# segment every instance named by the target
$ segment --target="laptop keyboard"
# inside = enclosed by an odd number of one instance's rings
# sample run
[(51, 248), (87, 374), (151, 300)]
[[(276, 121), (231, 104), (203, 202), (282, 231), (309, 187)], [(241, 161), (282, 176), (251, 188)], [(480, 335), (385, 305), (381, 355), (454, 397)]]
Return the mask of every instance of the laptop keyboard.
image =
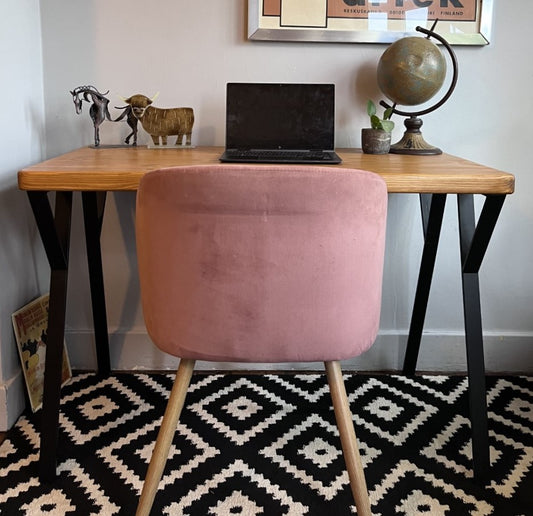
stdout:
[(280, 161), (280, 162), (289, 160), (308, 161), (329, 161), (332, 159), (330, 153), (319, 151), (288, 151), (266, 150), (233, 150), (231, 153), (231, 158), (238, 159), (258, 161)]

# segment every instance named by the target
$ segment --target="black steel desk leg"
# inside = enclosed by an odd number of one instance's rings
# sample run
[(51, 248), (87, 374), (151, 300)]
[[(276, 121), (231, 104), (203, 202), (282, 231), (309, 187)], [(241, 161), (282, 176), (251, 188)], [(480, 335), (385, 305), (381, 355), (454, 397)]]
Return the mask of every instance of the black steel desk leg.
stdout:
[(403, 373), (411, 375), (415, 373), (419, 349), (421, 340), (436, 256), (440, 235), (446, 198), (446, 194), (421, 194), (420, 198), (424, 235), (424, 245), (412, 314), (403, 367)]
[(56, 475), (56, 457), (58, 444), (60, 399), (64, 339), (68, 270), (68, 263), (72, 201), (72, 192), (56, 192), (55, 214), (52, 213), (46, 192), (27, 192), (51, 269), (49, 308), (42, 412), (39, 469), (39, 473), (41, 481), (52, 481)]
[(487, 196), (476, 227), (473, 196), (469, 194), (458, 194), (458, 209), (462, 270), (463, 299), (469, 390), (469, 402), (472, 437), (472, 450), (474, 479), (480, 483), (485, 483), (489, 478), (490, 464), (484, 357), (481, 311), (478, 271), (497, 220), (505, 199), (504, 195)]
[(83, 211), (90, 284), (92, 307), (98, 370), (101, 375), (108, 375), (110, 371), (110, 362), (106, 308), (100, 239), (106, 196), (106, 191), (102, 192), (82, 192)]

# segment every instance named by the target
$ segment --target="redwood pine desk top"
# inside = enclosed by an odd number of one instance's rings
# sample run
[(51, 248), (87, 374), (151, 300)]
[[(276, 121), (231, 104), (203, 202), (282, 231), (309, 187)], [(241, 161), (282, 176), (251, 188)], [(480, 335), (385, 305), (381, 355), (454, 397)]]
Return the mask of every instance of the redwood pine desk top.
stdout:
[[(135, 191), (142, 176), (150, 170), (174, 166), (189, 165), (218, 164), (218, 158), (223, 151), (223, 147), (203, 147), (176, 149), (157, 149), (144, 147), (114, 148), (100, 148), (84, 147), (23, 169), (18, 174), (18, 185), (21, 190), (60, 191)], [(338, 149), (337, 152), (343, 161), (341, 165), (327, 165), (331, 167), (365, 169), (381, 175), (386, 182), (390, 193), (433, 193), (510, 194), (514, 192), (514, 175), (446, 154), (431, 156), (417, 156), (393, 154), (379, 155), (364, 154), (359, 149)]]

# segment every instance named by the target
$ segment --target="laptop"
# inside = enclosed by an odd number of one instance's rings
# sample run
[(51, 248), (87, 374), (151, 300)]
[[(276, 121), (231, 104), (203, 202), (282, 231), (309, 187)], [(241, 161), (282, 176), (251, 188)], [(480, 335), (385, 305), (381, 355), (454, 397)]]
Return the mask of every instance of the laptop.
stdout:
[(334, 150), (335, 104), (335, 85), (329, 84), (228, 83), (226, 95), (226, 151), (218, 158), (223, 162), (290, 163), (305, 163), (336, 164), (342, 161)]

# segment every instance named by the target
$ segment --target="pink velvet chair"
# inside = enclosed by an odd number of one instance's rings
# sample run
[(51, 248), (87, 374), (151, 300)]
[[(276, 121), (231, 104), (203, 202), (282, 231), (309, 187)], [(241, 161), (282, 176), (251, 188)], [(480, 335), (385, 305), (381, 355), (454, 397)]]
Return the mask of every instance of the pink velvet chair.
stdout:
[(164, 468), (196, 360), (277, 363), (323, 361), (325, 365), (342, 446), (358, 515), (371, 515), (369, 499), (339, 361), (359, 355), (373, 345), (379, 326), (387, 203), (386, 183), (377, 175), (366, 171), (330, 167), (286, 166), (213, 165), (165, 169), (147, 173), (140, 182), (137, 199), (136, 234), (143, 312), (148, 333), (155, 344), (162, 350), (181, 359), (144, 484), (137, 511), (138, 515), (149, 515)]

